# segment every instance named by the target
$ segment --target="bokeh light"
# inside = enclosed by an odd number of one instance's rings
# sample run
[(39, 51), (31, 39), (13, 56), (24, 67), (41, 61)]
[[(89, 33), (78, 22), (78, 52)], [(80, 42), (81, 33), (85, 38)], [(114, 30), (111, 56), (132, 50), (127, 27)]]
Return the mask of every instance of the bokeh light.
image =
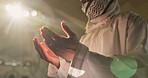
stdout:
[(36, 10), (32, 10), (34, 11), (31, 11), (31, 15), (35, 17), (36, 15), (37, 17), (37, 13), (38, 14)]
[(14, 4), (11, 4), (13, 5), (7, 4), (5, 7), (5, 9), (8, 11), (9, 15), (16, 19), (19, 19), (24, 17), (29, 16), (30, 12), (29, 14), (29, 11), (23, 9), (23, 7), (18, 3)]

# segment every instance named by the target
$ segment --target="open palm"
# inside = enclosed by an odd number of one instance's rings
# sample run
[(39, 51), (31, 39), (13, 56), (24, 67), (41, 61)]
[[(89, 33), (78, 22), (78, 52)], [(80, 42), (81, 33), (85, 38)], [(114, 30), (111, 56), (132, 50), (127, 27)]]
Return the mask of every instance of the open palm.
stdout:
[(63, 36), (60, 35), (51, 30), (46, 27), (43, 27), (40, 29), (43, 37), (45, 39), (44, 41), (49, 48), (57, 55), (69, 61), (70, 61), (72, 60), (76, 50), (78, 43), (78, 41), (76, 37), (75, 33), (74, 33), (66, 26), (65, 22), (61, 22), (61, 26), (64, 32), (66, 33), (67, 37)]

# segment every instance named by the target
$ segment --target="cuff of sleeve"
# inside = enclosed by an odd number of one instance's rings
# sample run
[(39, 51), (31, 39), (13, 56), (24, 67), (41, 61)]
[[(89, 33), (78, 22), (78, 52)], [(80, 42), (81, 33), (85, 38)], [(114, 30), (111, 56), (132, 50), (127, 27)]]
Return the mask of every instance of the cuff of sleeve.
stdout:
[(55, 66), (53, 64), (49, 63), (48, 67), (48, 71), (47, 75), (50, 77), (58, 78), (58, 77), (62, 78), (60, 77), (65, 78), (66, 78), (68, 74), (69, 66), (70, 68), (70, 63), (65, 60), (61, 58), (60, 59), (60, 65), (59, 69)]
[(52, 64), (50, 62), (48, 66), (48, 71), (47, 75), (50, 77), (57, 77), (58, 75), (57, 74), (58, 68)]
[(58, 76), (64, 78), (66, 78), (68, 74), (69, 66), (70, 68), (70, 63), (68, 62), (64, 59), (60, 58), (60, 67), (57, 72), (58, 72)]

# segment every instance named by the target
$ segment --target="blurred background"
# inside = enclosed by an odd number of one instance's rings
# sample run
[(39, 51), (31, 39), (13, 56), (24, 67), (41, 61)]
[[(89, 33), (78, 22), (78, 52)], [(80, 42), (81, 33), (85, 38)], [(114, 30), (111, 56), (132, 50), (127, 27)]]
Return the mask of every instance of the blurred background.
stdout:
[[(38, 38), (42, 41), (43, 40), (41, 36), (38, 34), (40, 34), (39, 29), (43, 26), (48, 26), (49, 28), (62, 35), (65, 35), (61, 29), (60, 26), (60, 22), (64, 20), (73, 32), (75, 32), (79, 38), (81, 37), (85, 30), (85, 25), (87, 21), (87, 19), (85, 15), (81, 10), (81, 6), (79, 2), (79, 0), (0, 0), (0, 78), (48, 78), (47, 75), (47, 69), (48, 63), (40, 59), (37, 53), (34, 48), (32, 40), (34, 36)], [(121, 9), (121, 12), (132, 11), (136, 12), (137, 13), (141, 16), (148, 22), (148, 0), (119, 0), (120, 5)]]

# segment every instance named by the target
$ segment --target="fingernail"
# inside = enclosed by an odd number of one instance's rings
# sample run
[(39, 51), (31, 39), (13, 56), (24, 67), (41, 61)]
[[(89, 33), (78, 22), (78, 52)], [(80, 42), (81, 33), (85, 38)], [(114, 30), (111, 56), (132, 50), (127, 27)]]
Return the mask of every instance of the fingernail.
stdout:
[(37, 40), (36, 36), (35, 38), (34, 36), (33, 41)]
[(61, 23), (64, 27), (66, 25), (64, 21), (61, 22)]
[(43, 42), (39, 43), (42, 44), (43, 44)]
[(42, 32), (43, 31), (43, 27), (39, 29), (41, 30), (40, 31)]
[(36, 40), (36, 37), (34, 37), (34, 40)]
[(46, 43), (46, 40), (45, 39), (42, 41)]
[(42, 31), (40, 34), (41, 35), (43, 35)]
[(48, 29), (48, 27), (44, 26), (45, 27), (41, 27), (44, 29)]

